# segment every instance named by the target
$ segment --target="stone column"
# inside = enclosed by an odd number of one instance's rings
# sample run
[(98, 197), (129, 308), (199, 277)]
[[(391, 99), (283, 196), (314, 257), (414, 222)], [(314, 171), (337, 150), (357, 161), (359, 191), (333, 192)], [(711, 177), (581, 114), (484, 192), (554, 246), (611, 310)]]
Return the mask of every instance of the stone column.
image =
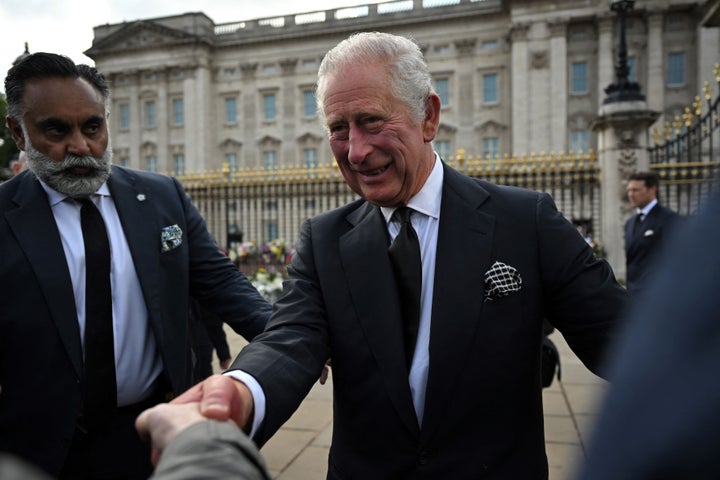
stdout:
[(627, 101), (606, 104), (601, 107), (598, 117), (592, 126), (598, 135), (598, 158), (600, 167), (601, 193), (601, 223), (599, 240), (604, 244), (607, 254), (607, 258), (618, 279), (625, 279), (626, 271), (624, 245), (624, 223), (633, 212), (626, 198), (625, 188), (629, 175), (638, 170), (648, 170), (649, 162), (647, 148), (649, 144), (649, 130), (660, 114), (647, 108), (646, 101)]
[(141, 151), (142, 138), (141, 134), (144, 124), (142, 111), (143, 105), (140, 96), (140, 72), (136, 71), (131, 71), (126, 74), (128, 83), (130, 116), (130, 127), (129, 131), (130, 141), (129, 160), (131, 168), (144, 169), (144, 167)]
[[(660, 11), (652, 11), (648, 14), (647, 21), (648, 36), (647, 51), (648, 57), (647, 61), (648, 65), (647, 72), (647, 97), (649, 100), (649, 108), (662, 114), (664, 110), (665, 86), (664, 56), (662, 36), (663, 22), (663, 13)], [(661, 116), (661, 125), (664, 120)]]
[(512, 45), (511, 56), (512, 94), (510, 98), (512, 98), (512, 152), (527, 152), (529, 148), (527, 123), (529, 82), (528, 75), (528, 42), (527, 37), (529, 24), (514, 24), (510, 31)]
[(613, 16), (607, 12), (598, 18), (598, 98), (601, 99), (605, 97), (604, 90), (614, 79), (613, 40)]
[(557, 20), (549, 23), (549, 27), (551, 35), (550, 46), (550, 96), (552, 100), (550, 106), (552, 123), (550, 127), (550, 150), (558, 152), (565, 149), (565, 142), (567, 137), (568, 95), (567, 66), (567, 20)]

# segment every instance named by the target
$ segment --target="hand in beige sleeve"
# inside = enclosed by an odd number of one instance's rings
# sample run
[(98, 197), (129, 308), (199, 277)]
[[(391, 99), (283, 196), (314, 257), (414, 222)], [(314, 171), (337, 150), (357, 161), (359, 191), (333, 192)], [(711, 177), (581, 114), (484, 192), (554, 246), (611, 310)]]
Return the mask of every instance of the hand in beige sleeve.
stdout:
[(152, 440), (152, 463), (156, 466), (163, 451), (179, 432), (196, 423), (208, 420), (200, 412), (199, 403), (189, 403), (172, 405), (163, 403), (142, 412), (136, 420), (135, 426), (141, 437)]

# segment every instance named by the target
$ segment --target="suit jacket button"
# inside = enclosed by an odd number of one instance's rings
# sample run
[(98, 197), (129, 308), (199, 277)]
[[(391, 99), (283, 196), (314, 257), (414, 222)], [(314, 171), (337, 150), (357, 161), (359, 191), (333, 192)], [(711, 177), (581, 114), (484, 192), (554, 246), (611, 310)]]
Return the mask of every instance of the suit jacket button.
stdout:
[(417, 463), (420, 465), (425, 465), (428, 463), (429, 459), (429, 452), (427, 451), (421, 451), (418, 456), (417, 459)]

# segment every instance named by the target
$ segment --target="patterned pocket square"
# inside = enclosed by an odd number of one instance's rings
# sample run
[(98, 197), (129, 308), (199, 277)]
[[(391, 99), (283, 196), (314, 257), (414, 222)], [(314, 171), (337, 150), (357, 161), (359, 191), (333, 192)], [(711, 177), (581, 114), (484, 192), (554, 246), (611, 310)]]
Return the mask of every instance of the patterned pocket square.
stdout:
[(182, 244), (182, 239), (183, 233), (179, 226), (176, 223), (175, 225), (167, 226), (162, 229), (161, 238), (161, 249), (163, 253), (167, 252), (174, 249), (178, 247)]
[(511, 293), (521, 290), (522, 283), (522, 279), (517, 270), (513, 267), (498, 261), (497, 260), (485, 274), (484, 279), (484, 285), (486, 293), (486, 300), (491, 301), (508, 295)]

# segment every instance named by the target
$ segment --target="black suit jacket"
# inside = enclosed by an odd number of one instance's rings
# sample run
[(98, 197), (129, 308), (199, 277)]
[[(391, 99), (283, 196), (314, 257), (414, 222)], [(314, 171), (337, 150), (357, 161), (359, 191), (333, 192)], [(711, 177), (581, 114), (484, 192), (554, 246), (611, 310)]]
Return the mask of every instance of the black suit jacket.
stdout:
[[(641, 223), (635, 214), (625, 223), (626, 278), (628, 291), (631, 296), (635, 296), (646, 286), (651, 275), (651, 268), (654, 259), (673, 230), (678, 219), (678, 214), (670, 209), (658, 203), (650, 211)], [(637, 222), (641, 224), (636, 228)]]
[[(58, 230), (44, 190), (32, 174), (28, 171), (0, 185), (0, 277), (2, 288), (0, 312), (0, 449), (16, 453), (56, 474), (63, 464), (80, 409), (83, 395), (83, 361), (79, 329), (71, 281)], [(203, 220), (176, 179), (114, 166), (108, 184), (124, 230), (147, 307), (149, 320), (162, 357), (165, 375), (177, 395), (191, 386), (191, 365), (188, 334), (188, 293), (198, 299), (205, 307), (218, 314), (238, 332), (249, 339), (263, 330), (270, 308), (249, 282), (218, 249)], [(179, 247), (163, 253), (160, 240), (162, 228), (177, 224), (183, 231), (183, 241)]]
[[(328, 356), (333, 359), (334, 421), (328, 479), (439, 479), (526, 479), (547, 477), (541, 394), (540, 361), (544, 316), (551, 320), (590, 369), (598, 373), (603, 353), (626, 297), (606, 262), (595, 260), (591, 250), (573, 226), (562, 217), (547, 194), (501, 186), (470, 179), (445, 165), (439, 231), (430, 342), (430, 362), (423, 427), (418, 426), (413, 407), (404, 357), (399, 303), (388, 253), (388, 233), (379, 209), (361, 200), (305, 221), (283, 295), (277, 303), (266, 331), (242, 351), (232, 367), (244, 369), (258, 379), (267, 397), (266, 418), (256, 439), (262, 444), (286, 421), (315, 382)], [(520, 292), (489, 301), (484, 291), (484, 273), (498, 260), (516, 268), (523, 279)]]

